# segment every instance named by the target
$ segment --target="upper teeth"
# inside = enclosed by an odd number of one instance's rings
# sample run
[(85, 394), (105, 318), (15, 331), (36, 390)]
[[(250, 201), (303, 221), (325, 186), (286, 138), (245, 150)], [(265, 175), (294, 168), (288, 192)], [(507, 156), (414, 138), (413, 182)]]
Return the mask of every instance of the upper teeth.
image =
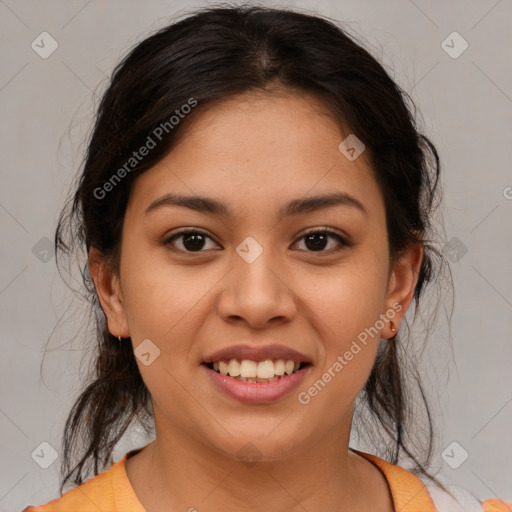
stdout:
[(250, 360), (244, 359), (240, 362), (236, 359), (232, 359), (228, 362), (222, 361), (212, 363), (215, 371), (220, 370), (220, 373), (234, 377), (239, 376), (247, 378), (271, 378), (275, 376), (281, 376), (285, 374), (291, 374), (299, 368), (301, 362), (295, 362), (291, 360), (286, 361), (281, 359), (274, 361), (270, 359), (258, 362)]

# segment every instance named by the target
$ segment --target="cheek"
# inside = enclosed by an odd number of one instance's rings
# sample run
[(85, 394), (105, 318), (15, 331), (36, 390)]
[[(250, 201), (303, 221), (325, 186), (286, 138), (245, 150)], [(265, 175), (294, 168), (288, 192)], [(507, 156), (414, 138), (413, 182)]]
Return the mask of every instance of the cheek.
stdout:
[(193, 328), (193, 319), (201, 309), (209, 294), (219, 279), (197, 266), (184, 266), (172, 265), (165, 256), (153, 257), (147, 257), (133, 253), (133, 257), (127, 256), (124, 269), (124, 282), (123, 289), (126, 298), (125, 307), (127, 318), (132, 334), (132, 339), (140, 341), (145, 338), (165, 341), (166, 345), (172, 344), (172, 338), (176, 337), (179, 332), (187, 328)]
[(374, 325), (383, 311), (385, 300), (386, 284), (384, 266), (375, 258), (360, 256), (327, 271), (325, 269), (297, 280), (298, 288), (294, 291), (301, 297), (323, 326), (330, 339), (334, 338), (336, 348), (340, 350), (360, 333)]
[[(355, 258), (345, 265), (328, 272), (319, 273), (313, 278), (301, 279), (302, 291), (296, 290), (299, 296), (304, 297), (311, 323), (315, 325), (318, 337), (322, 340), (322, 352), (315, 378), (320, 380), (315, 387), (304, 391), (323, 395), (319, 402), (327, 406), (327, 402), (334, 407), (333, 412), (343, 410), (342, 401), (346, 407), (356, 397), (364, 385), (374, 364), (383, 325), (380, 316), (383, 312), (386, 282), (383, 278), (384, 267), (376, 257)], [(329, 391), (323, 393), (324, 385)]]
[(153, 257), (145, 259), (133, 253), (133, 257), (127, 256), (125, 260), (123, 289), (126, 297), (125, 309), (135, 352), (143, 340), (149, 339), (158, 349), (149, 344), (149, 351), (155, 350), (157, 357), (148, 365), (138, 358), (137, 363), (141, 375), (155, 402), (166, 409), (166, 413), (177, 422), (183, 421), (180, 415), (183, 408), (191, 406), (190, 392), (195, 393), (194, 382), (190, 380), (190, 368), (198, 365), (198, 354), (194, 342), (200, 334), (205, 319), (212, 307), (211, 294), (220, 277), (200, 270), (198, 266), (172, 266), (166, 258)]

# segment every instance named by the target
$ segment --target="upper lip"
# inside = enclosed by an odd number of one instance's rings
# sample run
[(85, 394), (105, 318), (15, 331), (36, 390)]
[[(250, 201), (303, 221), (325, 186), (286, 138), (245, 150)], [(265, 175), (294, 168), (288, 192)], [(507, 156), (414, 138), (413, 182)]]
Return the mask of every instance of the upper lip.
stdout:
[(233, 358), (240, 361), (244, 359), (250, 360), (258, 362), (270, 359), (277, 360), (277, 359), (290, 360), (297, 362), (311, 363), (310, 358), (294, 349), (281, 345), (274, 344), (261, 346), (253, 346), (245, 344), (230, 346), (219, 350), (207, 356), (203, 362), (208, 363), (223, 361), (228, 361)]

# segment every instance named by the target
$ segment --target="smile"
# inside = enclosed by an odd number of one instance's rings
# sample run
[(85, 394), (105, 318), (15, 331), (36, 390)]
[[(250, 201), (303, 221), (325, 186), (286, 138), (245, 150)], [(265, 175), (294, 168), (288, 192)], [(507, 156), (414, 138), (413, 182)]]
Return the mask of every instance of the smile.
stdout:
[(284, 376), (293, 374), (306, 366), (309, 363), (302, 363), (298, 361), (279, 359), (275, 360), (269, 359), (259, 362), (247, 359), (240, 360), (233, 358), (228, 361), (222, 361), (208, 363), (207, 366), (218, 373), (232, 377), (239, 381), (252, 383), (271, 382), (278, 380)]
[[(203, 363), (199, 366), (204, 369), (216, 389), (228, 397), (246, 404), (262, 404), (275, 402), (287, 396), (299, 386), (312, 366), (310, 363), (295, 363), (291, 361), (284, 361), (285, 369), (282, 375), (275, 374), (282, 370), (281, 360), (271, 361), (273, 368), (268, 363), (261, 368), (268, 371), (267, 376), (272, 369), (272, 376), (264, 378), (258, 377), (259, 364), (266, 361), (260, 361), (257, 366), (255, 361), (243, 360), (239, 363), (240, 369), (240, 375), (231, 376), (228, 369), (233, 360), (228, 361), (220, 361), (218, 370), (213, 367), (218, 363)], [(256, 375), (252, 377), (244, 377), (243, 373), (247, 374)], [(291, 366), (291, 373), (286, 371), (287, 362), (289, 370)], [(222, 373), (220, 367), (223, 362), (222, 368), (226, 373)], [(236, 362), (232, 366), (237, 369)], [(232, 370), (237, 373), (236, 369)], [(256, 374), (254, 370), (256, 366)]]

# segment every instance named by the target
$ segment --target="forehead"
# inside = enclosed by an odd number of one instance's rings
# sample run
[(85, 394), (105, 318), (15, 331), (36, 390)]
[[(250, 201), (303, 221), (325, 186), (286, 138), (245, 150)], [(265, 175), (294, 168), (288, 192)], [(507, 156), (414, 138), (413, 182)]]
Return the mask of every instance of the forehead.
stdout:
[(352, 162), (339, 150), (339, 145), (351, 132), (342, 130), (322, 101), (309, 94), (292, 92), (275, 94), (247, 93), (218, 102), (199, 113), (188, 126), (180, 141), (162, 161), (136, 179), (130, 199), (129, 207), (143, 209), (160, 196), (167, 192), (214, 197), (227, 204), (253, 207), (259, 204), (266, 211), (270, 202), (277, 210), (285, 202), (300, 197), (340, 192), (356, 197), (370, 209), (382, 209), (382, 198), (364, 152)]

